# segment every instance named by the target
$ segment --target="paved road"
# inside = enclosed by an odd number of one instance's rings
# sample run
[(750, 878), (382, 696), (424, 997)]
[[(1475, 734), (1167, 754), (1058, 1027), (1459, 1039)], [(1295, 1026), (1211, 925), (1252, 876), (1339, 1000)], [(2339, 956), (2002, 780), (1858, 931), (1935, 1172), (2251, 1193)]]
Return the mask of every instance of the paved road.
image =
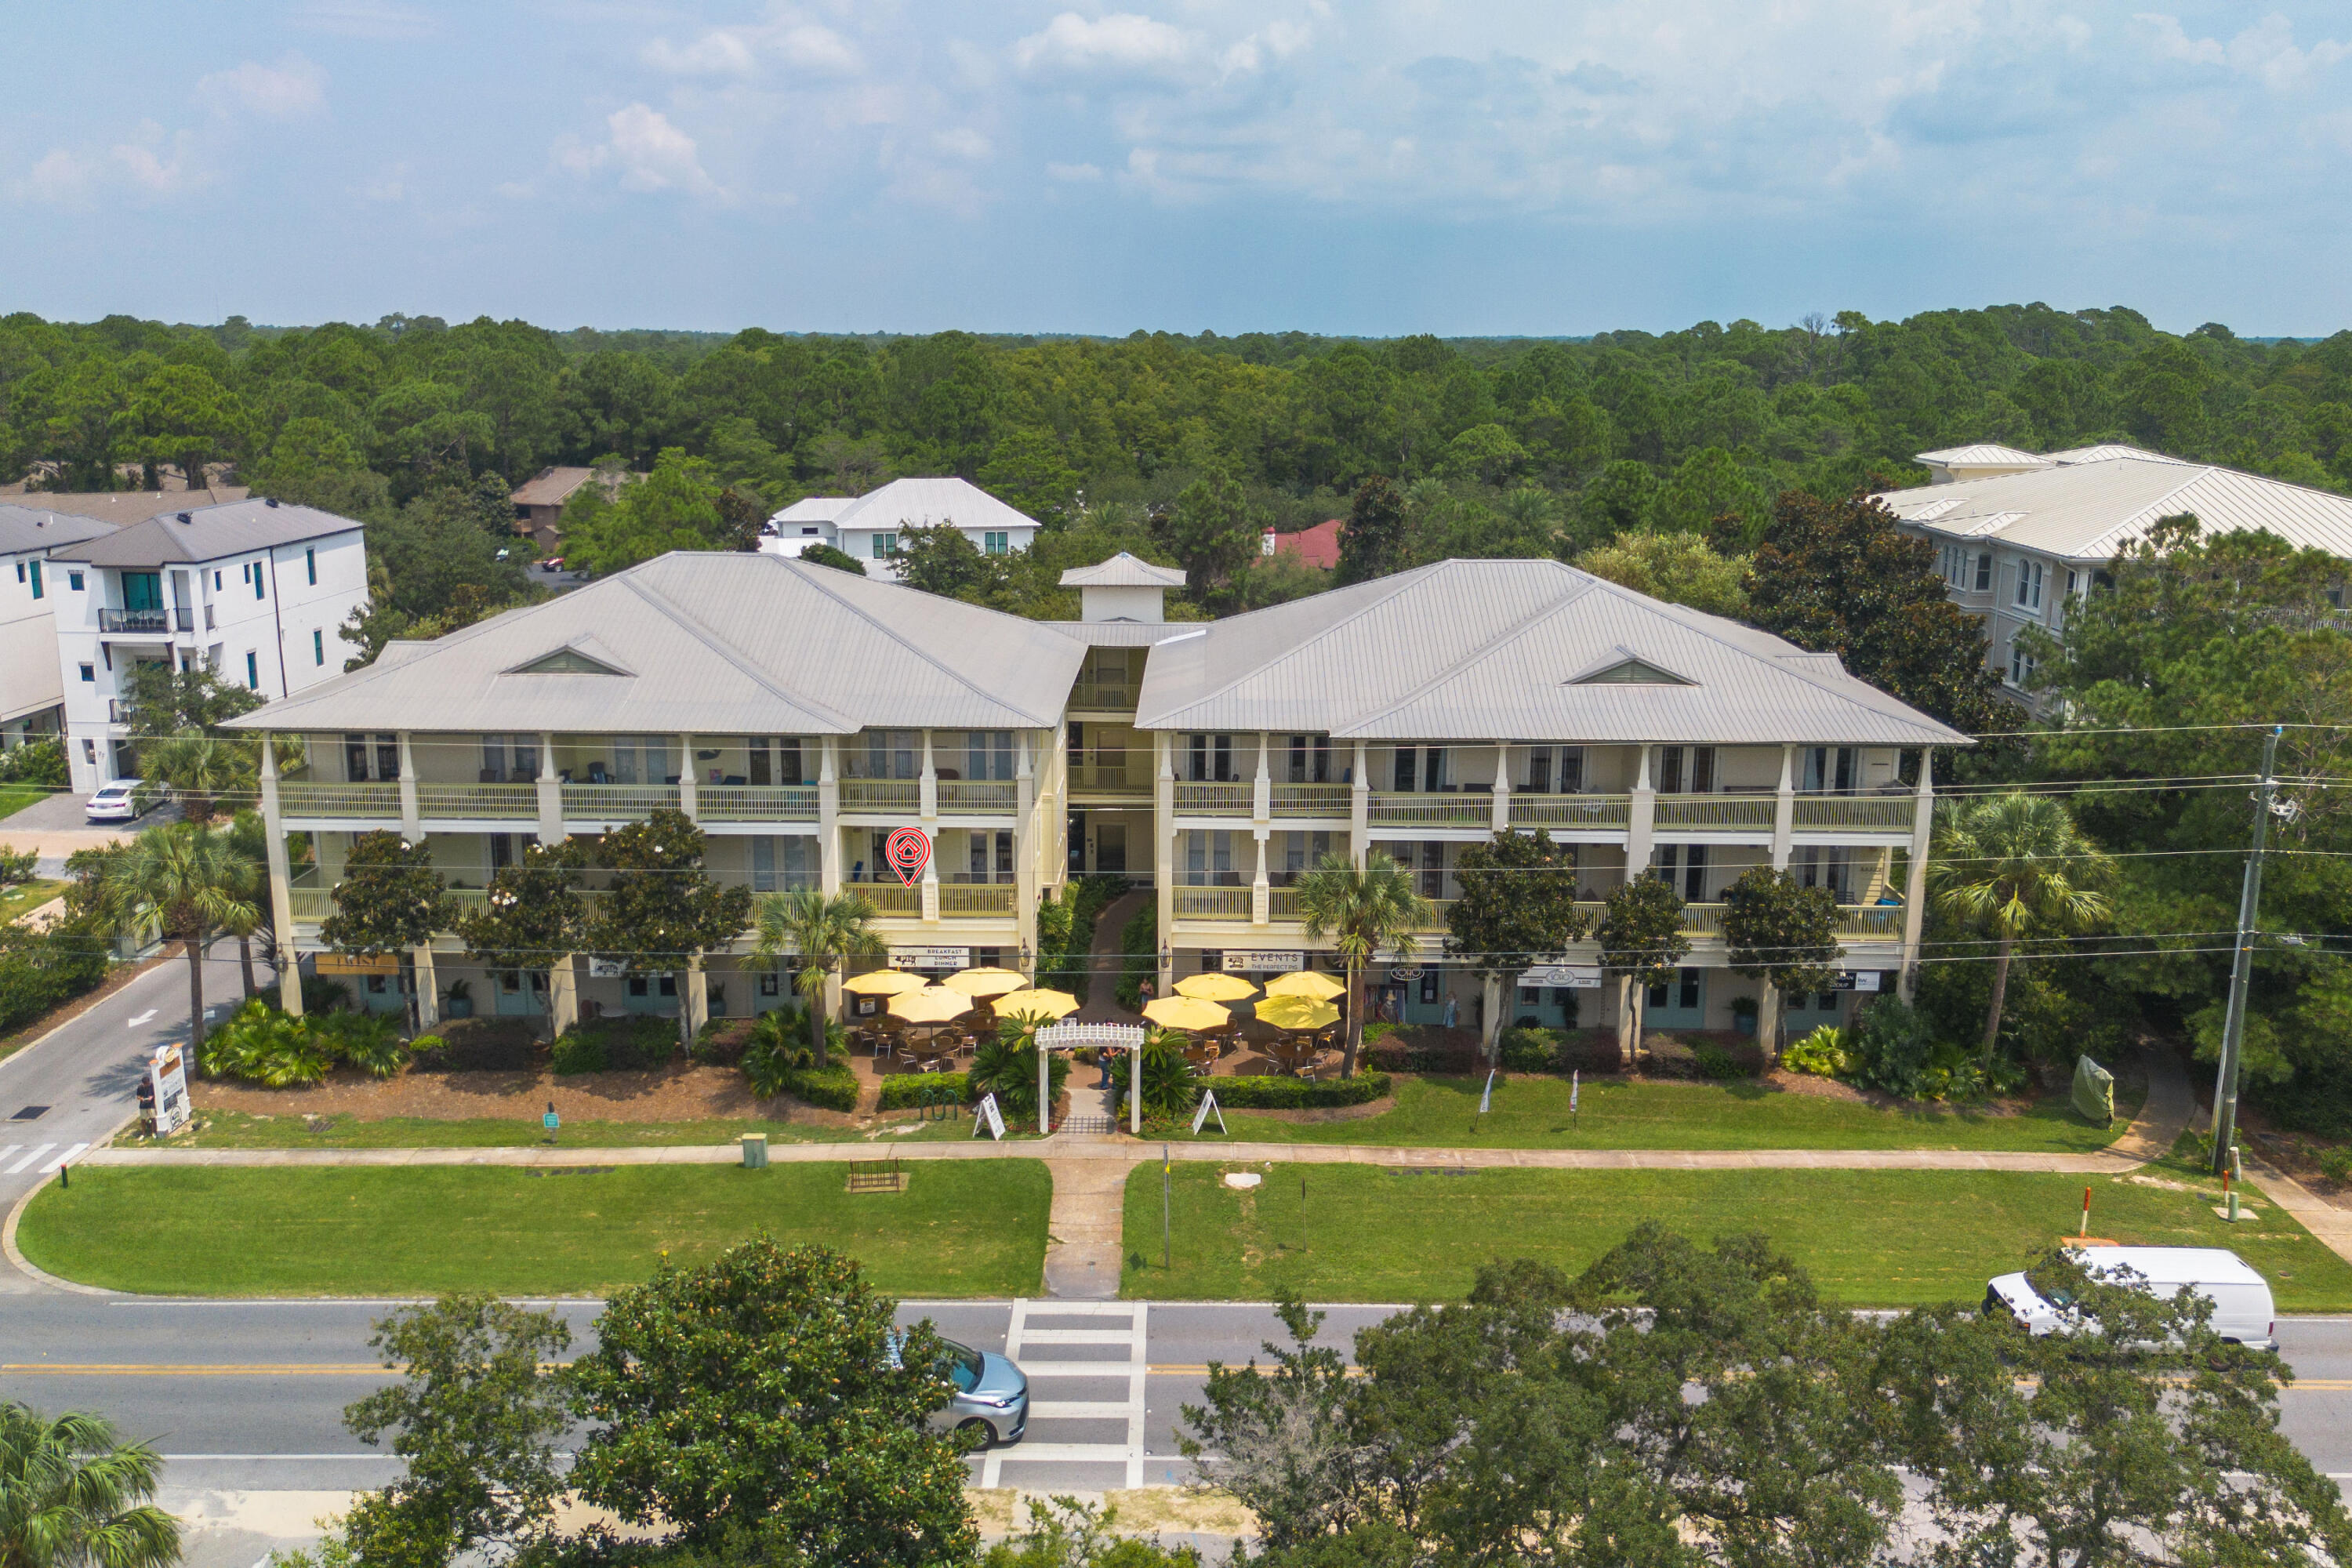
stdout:
[[(49, 1036), (0, 1060), (0, 1214), (4, 1214), (58, 1162), (104, 1137), (135, 1109), (135, 1086), (143, 1064), (154, 1047), (187, 1037), (188, 983), (185, 961), (174, 957), (135, 979)], [(217, 1021), (242, 999), (234, 943), (224, 943), (205, 966), (207, 1009)], [(0, 1267), (0, 1296), (31, 1288), (15, 1270)], [(256, 977), (266, 984), (266, 969)]]

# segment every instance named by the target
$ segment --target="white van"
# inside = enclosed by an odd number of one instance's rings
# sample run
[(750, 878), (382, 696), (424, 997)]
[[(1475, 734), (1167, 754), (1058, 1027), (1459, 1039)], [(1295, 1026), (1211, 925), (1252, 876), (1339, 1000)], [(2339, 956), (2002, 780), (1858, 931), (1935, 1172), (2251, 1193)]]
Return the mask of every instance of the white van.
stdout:
[[(2093, 1276), (2118, 1281), (2126, 1268), (2138, 1276), (2135, 1286), (2168, 1300), (2184, 1286), (2214, 1302), (2211, 1328), (2224, 1340), (2264, 1350), (2275, 1349), (2273, 1300), (2267, 1281), (2233, 1252), (2218, 1248), (2119, 1247), (2068, 1249)], [(2045, 1300), (2021, 1272), (1991, 1279), (1982, 1306), (1987, 1313), (2006, 1310), (2020, 1325), (2037, 1336), (2067, 1331), (2069, 1301)]]

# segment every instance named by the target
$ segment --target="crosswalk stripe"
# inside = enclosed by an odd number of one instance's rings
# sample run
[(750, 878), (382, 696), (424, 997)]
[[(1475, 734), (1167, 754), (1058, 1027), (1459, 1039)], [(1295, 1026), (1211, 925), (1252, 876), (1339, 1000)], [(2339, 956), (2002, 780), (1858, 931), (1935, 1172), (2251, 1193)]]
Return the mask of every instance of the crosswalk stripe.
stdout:
[(21, 1143), (4, 1146), (0, 1146), (0, 1163), (5, 1163), (10, 1155), (15, 1154), (22, 1147)]
[(42, 1155), (54, 1147), (54, 1143), (45, 1142), (37, 1146), (8, 1170), (6, 1173), (12, 1175), (20, 1173), (39, 1160)]
[[(1031, 1419), (1125, 1419), (1127, 1430), (1124, 1443), (1082, 1444), (1024, 1442), (1012, 1449), (991, 1449), (982, 1461), (981, 1486), (991, 1489), (1002, 1485), (1002, 1468), (1006, 1461), (1117, 1464), (1124, 1470), (1124, 1485), (1131, 1489), (1142, 1486), (1146, 1382), (1151, 1369), (1148, 1361), (1148, 1307), (1145, 1303), (1033, 1301), (1016, 1298), (1007, 1330), (1006, 1355), (1019, 1363), (1027, 1345), (1126, 1345), (1129, 1353), (1126, 1361), (1023, 1363), (1024, 1372), (1032, 1379), (1080, 1377), (1125, 1380), (1129, 1388), (1126, 1399), (1103, 1401), (1040, 1400), (1032, 1395)], [(1127, 1320), (1124, 1328), (1078, 1329), (1029, 1329), (1031, 1316), (1049, 1321), (1058, 1317)]]
[(90, 1145), (87, 1141), (72, 1144), (64, 1151), (41, 1166), (40, 1171), (44, 1173), (54, 1173), (89, 1149)]

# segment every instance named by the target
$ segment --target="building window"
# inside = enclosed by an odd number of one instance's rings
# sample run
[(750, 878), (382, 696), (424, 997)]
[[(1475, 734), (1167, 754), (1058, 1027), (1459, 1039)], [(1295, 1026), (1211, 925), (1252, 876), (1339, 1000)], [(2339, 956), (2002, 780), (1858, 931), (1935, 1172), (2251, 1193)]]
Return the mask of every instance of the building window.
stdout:
[(29, 583), (32, 599), (40, 600), (44, 595), (44, 586), (42, 570), (42, 563), (38, 559), (29, 562)]
[(1974, 591), (1981, 593), (1990, 591), (1992, 586), (1993, 557), (1991, 552), (1981, 552), (1977, 555), (1974, 583)]
[(313, 639), (314, 665), (322, 666), (324, 658), (323, 647), (323, 632), (320, 629), (313, 629)]
[(894, 532), (877, 532), (872, 536), (872, 559), (888, 559), (898, 552), (898, 535)]
[(70, 591), (79, 592), (85, 591), (85, 582), (84, 574), (79, 571), (70, 571), (68, 574), (68, 584)]
[(2077, 571), (2070, 568), (2066, 573), (2065, 593), (2067, 597), (2072, 598), (2077, 595), (2079, 579)]
[(83, 663), (79, 666), (80, 679), (86, 683), (95, 683), (95, 669), (93, 665), (89, 663)]
[(258, 691), (257, 657), (256, 652), (249, 650), (246, 654), (246, 677), (248, 689)]
[(306, 547), (305, 554), (307, 581), (310, 585), (316, 585), (318, 579), (316, 564), (315, 547)]
[(261, 563), (256, 561), (251, 567), (251, 578), (255, 599), (259, 600), (265, 597), (265, 579)]
[(2028, 655), (2021, 644), (2013, 644), (2010, 672), (2010, 684), (2022, 689), (2031, 681), (2038, 668), (2038, 660)]
[(1009, 531), (983, 531), (983, 553), (993, 555), (1003, 555), (1009, 552)]
[(2044, 567), (2038, 562), (2020, 561), (2018, 570), (2016, 598), (2017, 605), (2038, 609), (2041, 605)]
[(213, 574), (213, 587), (216, 593), (222, 591), (222, 572), (217, 569)]

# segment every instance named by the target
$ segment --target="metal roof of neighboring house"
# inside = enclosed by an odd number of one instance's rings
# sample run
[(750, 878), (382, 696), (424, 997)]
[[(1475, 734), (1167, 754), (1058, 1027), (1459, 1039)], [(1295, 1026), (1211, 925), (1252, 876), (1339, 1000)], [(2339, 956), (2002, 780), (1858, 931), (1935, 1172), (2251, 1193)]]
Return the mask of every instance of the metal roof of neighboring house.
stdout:
[[(593, 467), (557, 466), (547, 468), (511, 492), (509, 500), (513, 504), (530, 506), (561, 506), (578, 489), (595, 477), (597, 470)], [(615, 474), (612, 482), (617, 486), (622, 476)], [(644, 475), (635, 474), (628, 477), (643, 479)]]
[(2039, 468), (2048, 466), (2050, 460), (2041, 456), (1995, 443), (1982, 443), (1916, 454), (1916, 459), (1921, 463), (1954, 467), (2014, 466), (2023, 468)]
[(98, 519), (120, 527), (143, 521), (155, 515), (244, 500), (251, 493), (247, 488), (231, 486), (193, 490), (91, 492), (27, 492), (8, 494), (5, 500), (32, 510)]
[(1187, 574), (1181, 570), (1153, 565), (1123, 550), (1105, 561), (1093, 565), (1066, 569), (1058, 580), (1062, 586), (1118, 588), (1123, 587), (1182, 587)]
[(833, 518), (838, 527), (886, 531), (906, 526), (932, 526), (950, 522), (964, 530), (1037, 530), (1039, 522), (959, 477), (897, 479), (854, 500)]
[[(1049, 728), (1057, 723), (1086, 652), (1082, 644), (1046, 626), (881, 581), (765, 553), (672, 552), (541, 604), (516, 609), (427, 644), (391, 644), (373, 665), (322, 682), (247, 717), (240, 727), (293, 730), (541, 731), (572, 733), (850, 734), (865, 727)], [(554, 658), (562, 673), (529, 668)]]
[[(1327, 731), (1336, 738), (1479, 742), (1549, 737), (1627, 742), (1970, 745), (1970, 739), (1845, 673), (1832, 656), (1807, 652), (1755, 628), (1645, 596), (1554, 560), (1451, 560), (1193, 628), (1155, 645), (1139, 699), (1139, 729)], [(1606, 679), (1630, 664), (1672, 679)]]
[(822, 524), (835, 521), (842, 512), (855, 505), (857, 498), (843, 497), (806, 497), (772, 514), (768, 521), (771, 525), (794, 524)]
[(40, 509), (0, 502), (0, 555), (47, 551), (115, 532), (115, 525), (100, 520), (68, 514), (55, 514)]
[(1332, 519), (1296, 532), (1273, 534), (1275, 548), (1272, 553), (1293, 555), (1307, 565), (1321, 569), (1336, 568), (1339, 552), (1339, 535), (1344, 526), (1344, 520)]
[(1207, 622), (1167, 622), (1149, 623), (1121, 620), (1097, 622), (1055, 620), (1040, 623), (1092, 647), (1150, 647), (1182, 637), (1197, 634)]
[(2208, 531), (2266, 529), (2294, 544), (2352, 559), (2352, 499), (2248, 473), (2111, 445), (2051, 455), (2052, 467), (2026, 473), (1989, 476), (1882, 493), (1876, 497), (1899, 519), (1952, 538), (1983, 538), (2067, 560), (2100, 563), (2144, 536), (2147, 528), (2162, 517), (2192, 512)]
[(363, 528), (361, 522), (308, 507), (247, 500), (226, 504), (161, 514), (119, 530), (72, 552), (68, 559), (99, 566), (136, 567), (215, 561)]

